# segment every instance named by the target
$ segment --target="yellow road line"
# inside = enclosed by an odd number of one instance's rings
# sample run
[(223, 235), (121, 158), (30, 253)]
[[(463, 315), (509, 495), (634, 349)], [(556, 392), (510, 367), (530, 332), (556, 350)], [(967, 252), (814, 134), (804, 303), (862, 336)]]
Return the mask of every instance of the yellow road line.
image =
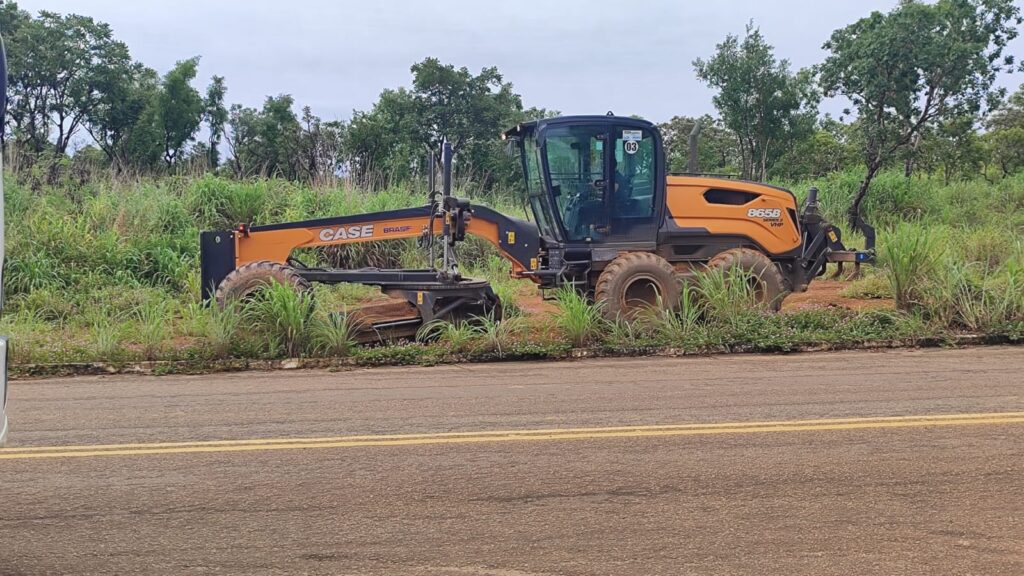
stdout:
[(344, 436), (315, 438), (290, 438), (127, 444), (21, 447), (0, 450), (0, 459), (26, 459), (224, 452), (391, 446), (568, 440), (578, 440), (782, 432), (832, 431), (895, 428), (1024, 424), (1024, 412), (951, 414), (939, 415), (851, 418), (750, 422), (704, 423), (586, 428), (485, 431), (420, 434)]

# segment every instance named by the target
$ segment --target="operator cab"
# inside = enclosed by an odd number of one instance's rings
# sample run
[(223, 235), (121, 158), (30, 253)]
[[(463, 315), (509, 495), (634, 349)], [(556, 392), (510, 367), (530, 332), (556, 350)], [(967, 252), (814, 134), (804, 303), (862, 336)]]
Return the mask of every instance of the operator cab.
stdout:
[(545, 238), (567, 245), (612, 244), (641, 249), (641, 245), (654, 245), (663, 213), (665, 186), (664, 158), (661, 137), (654, 125), (644, 120), (612, 116), (568, 116), (524, 123), (503, 133), (503, 138), (517, 142), (525, 176), (528, 199), (538, 227)]

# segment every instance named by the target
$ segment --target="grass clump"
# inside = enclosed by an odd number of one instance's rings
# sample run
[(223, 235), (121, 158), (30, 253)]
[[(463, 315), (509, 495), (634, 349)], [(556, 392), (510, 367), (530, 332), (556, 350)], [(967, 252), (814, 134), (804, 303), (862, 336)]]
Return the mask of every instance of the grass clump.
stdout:
[(228, 357), (237, 344), (243, 319), (241, 305), (236, 302), (229, 302), (223, 307), (212, 305), (205, 307), (206, 314), (201, 326), (202, 334), (207, 345), (214, 358), (223, 359)]
[(563, 287), (556, 292), (556, 301), (558, 309), (555, 315), (555, 323), (558, 328), (574, 347), (582, 347), (599, 340), (605, 325), (599, 305), (591, 304), (586, 297), (570, 287)]
[(158, 358), (170, 334), (168, 323), (169, 311), (168, 303), (161, 301), (148, 302), (136, 311), (136, 317), (139, 329), (137, 333), (138, 342), (141, 346), (144, 357), (148, 360), (154, 360)]
[(491, 314), (452, 321), (438, 319), (426, 324), (420, 328), (416, 338), (421, 342), (437, 343), (450, 352), (459, 353), (495, 354), (501, 359), (504, 355), (522, 333), (525, 326), (523, 317), (516, 315), (507, 316), (500, 320)]
[(707, 300), (703, 299), (697, 288), (691, 282), (684, 282), (681, 287), (679, 307), (674, 310), (665, 309), (660, 306), (639, 317), (639, 321), (647, 324), (653, 334), (659, 341), (669, 345), (684, 345), (692, 341), (707, 316), (706, 312), (708, 308)]
[(97, 359), (108, 361), (118, 360), (121, 355), (122, 331), (118, 325), (108, 321), (98, 321), (92, 325), (90, 332), (90, 338), (94, 353)]
[(480, 332), (473, 323), (464, 319), (457, 320), (453, 322), (442, 319), (436, 319), (421, 326), (417, 334), (417, 340), (421, 342), (442, 342), (454, 353), (466, 352)]
[(361, 324), (345, 311), (341, 311), (314, 317), (310, 323), (309, 336), (311, 348), (314, 354), (330, 357), (344, 357), (349, 355), (357, 343), (356, 337)]
[(909, 311), (923, 304), (923, 295), (929, 282), (940, 266), (945, 250), (944, 237), (935, 230), (907, 224), (900, 224), (891, 233), (886, 236), (882, 248), (883, 264), (898, 309)]
[(244, 305), (244, 316), (248, 324), (254, 327), (255, 331), (265, 338), (268, 354), (275, 356), (281, 352), (291, 358), (299, 357), (303, 351), (309, 337), (309, 326), (314, 309), (313, 300), (309, 294), (296, 291), (293, 287), (273, 281), (269, 286), (258, 291), (252, 299)]
[(892, 284), (888, 277), (883, 274), (869, 273), (864, 276), (851, 281), (840, 293), (841, 297), (856, 299), (889, 299), (893, 298)]
[(757, 279), (749, 273), (739, 268), (726, 269), (712, 268), (696, 272), (693, 277), (694, 287), (693, 300), (700, 303), (698, 313), (697, 308), (691, 307), (691, 313), (707, 317), (711, 322), (734, 326), (753, 310), (763, 309), (766, 305), (759, 300), (757, 292)]

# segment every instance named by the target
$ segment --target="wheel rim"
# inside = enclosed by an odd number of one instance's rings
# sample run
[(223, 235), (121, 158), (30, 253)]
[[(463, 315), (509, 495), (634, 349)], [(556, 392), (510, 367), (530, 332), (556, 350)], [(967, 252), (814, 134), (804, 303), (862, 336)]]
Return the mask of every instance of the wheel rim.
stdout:
[(658, 306), (662, 296), (660, 286), (655, 278), (649, 275), (639, 275), (630, 279), (623, 291), (623, 308), (630, 312), (647, 308), (652, 308)]

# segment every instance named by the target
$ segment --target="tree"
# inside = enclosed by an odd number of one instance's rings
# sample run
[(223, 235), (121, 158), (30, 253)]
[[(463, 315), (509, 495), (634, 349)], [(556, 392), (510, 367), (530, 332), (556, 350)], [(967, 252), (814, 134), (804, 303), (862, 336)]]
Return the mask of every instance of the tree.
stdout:
[(405, 179), (412, 173), (412, 169), (428, 151), (420, 140), (417, 109), (413, 94), (404, 87), (395, 90), (387, 89), (383, 91), (373, 109), (367, 112), (355, 111), (351, 120), (345, 144), (345, 153), (349, 159), (351, 174), (359, 180), (365, 180), (372, 175), (388, 179)]
[(443, 140), (449, 140), (459, 157), (456, 167), (459, 174), (474, 175), (486, 186), (516, 177), (516, 163), (505, 155), (497, 136), (503, 130), (525, 119), (528, 114), (544, 114), (542, 110), (524, 111), (521, 98), (494, 67), (482, 69), (476, 76), (466, 68), (443, 64), (433, 57), (411, 66), (413, 81), (411, 89), (385, 90), (370, 112), (355, 112), (348, 130), (346, 149), (356, 176), (365, 176), (372, 172), (383, 177), (400, 179), (408, 177), (424, 166), (422, 160), (430, 150), (439, 151)]
[(86, 129), (106, 156), (113, 170), (120, 172), (130, 167), (140, 168), (151, 166), (159, 157), (159, 150), (155, 149), (156, 139), (152, 133), (153, 127), (152, 121), (143, 121), (147, 116), (152, 117), (152, 111), (160, 86), (159, 77), (155, 71), (140, 64), (135, 63), (124, 81), (115, 84), (103, 95), (85, 122)]
[(773, 47), (767, 43), (758, 29), (750, 23), (743, 39), (730, 35), (716, 47), (715, 55), (708, 60), (697, 59), (693, 63), (698, 78), (719, 91), (712, 99), (725, 124), (737, 137), (740, 150), (742, 177), (764, 180), (779, 157), (796, 141), (812, 132), (817, 113), (817, 100), (809, 72), (791, 74), (788, 60), (777, 60), (773, 53)]
[(698, 119), (682, 116), (676, 116), (669, 121), (658, 126), (663, 137), (669, 170), (675, 172), (686, 172), (689, 154), (689, 136), (696, 121), (701, 123), (698, 148), (698, 162), (700, 171), (710, 173), (727, 173), (735, 171), (742, 162), (737, 140), (733, 133), (726, 129), (721, 121), (706, 115)]
[(510, 83), (505, 82), (496, 67), (483, 68), (475, 77), (464, 67), (457, 69), (452, 65), (442, 65), (436, 58), (429, 58), (412, 66), (414, 98), (418, 115), (421, 141), (431, 150), (439, 150), (444, 139), (452, 141), (453, 151), (461, 154), (462, 164), (475, 169), (487, 185), (496, 166), (494, 154), (499, 146), (497, 134), (520, 119), (523, 108), (521, 97), (514, 92)]
[(851, 25), (835, 31), (823, 47), (831, 53), (820, 68), (821, 84), (828, 96), (845, 95), (857, 109), (859, 129), (864, 143), (863, 155), (866, 173), (848, 213), (850, 224), (855, 227), (859, 222), (861, 205), (877, 172), (927, 127), (943, 120), (967, 116), (977, 117), (983, 106), (992, 107), (1002, 94), (992, 86), (999, 72), (1013, 68), (1013, 58), (1002, 54), (1007, 42), (1017, 36), (1015, 25), (1021, 22), (1020, 11), (1011, 0), (939, 0), (931, 5), (906, 0), (888, 14), (875, 12)]
[(819, 123), (813, 134), (795, 144), (777, 163), (773, 176), (787, 180), (795, 180), (820, 177), (858, 164), (859, 158), (853, 136), (853, 128), (826, 115)]
[(289, 95), (281, 95), (276, 97), (267, 97), (261, 110), (234, 105), (230, 108), (229, 121), (228, 144), (232, 154), (231, 165), (237, 176), (277, 176), (289, 179), (298, 178), (298, 162), (299, 141), (302, 130), (297, 117), (292, 109), (295, 100)]
[(968, 116), (944, 120), (924, 132), (914, 156), (925, 170), (931, 173), (940, 172), (947, 184), (954, 179), (965, 179), (979, 173), (986, 158), (986, 149), (975, 127), (975, 118)]
[(16, 131), (36, 154), (51, 146), (56, 155), (64, 156), (71, 142), (106, 94), (116, 90), (132, 72), (133, 65), (126, 45), (113, 39), (109, 25), (78, 15), (62, 15), (42, 10), (35, 20), (18, 10), (16, 4), (4, 4), (2, 19), (12, 28), (8, 40), (10, 44), (10, 115)]
[(346, 128), (345, 124), (339, 121), (323, 121), (312, 113), (310, 107), (306, 106), (303, 110), (301, 122), (302, 126), (298, 146), (298, 167), (301, 178), (313, 182), (321, 182), (332, 181), (343, 164), (343, 147)]
[(157, 121), (163, 137), (163, 158), (166, 165), (170, 168), (183, 153), (186, 147), (193, 139), (200, 126), (204, 111), (204, 100), (190, 84), (196, 77), (198, 62), (198, 57), (178, 62), (165, 76), (157, 100)]
[(29, 98), (30, 92), (27, 87), (33, 71), (27, 39), (28, 28), (32, 23), (32, 16), (26, 11), (19, 9), (15, 2), (0, 3), (0, 29), (3, 33), (8, 64), (8, 100), (6, 114), (6, 123), (2, 131), (3, 145), (6, 150), (8, 140), (12, 137), (20, 143), (31, 142), (45, 142), (46, 135), (45, 124), (32, 125), (33, 122), (40, 122)]
[(1005, 103), (990, 116), (986, 125), (988, 131), (983, 138), (992, 160), (999, 168), (1004, 177), (1024, 168), (1024, 84)]
[(208, 163), (210, 168), (215, 169), (219, 166), (220, 161), (219, 148), (224, 135), (225, 127), (229, 118), (229, 112), (225, 106), (226, 86), (224, 77), (215, 75), (211, 78), (211, 82), (207, 89), (204, 104), (204, 119), (209, 130), (208, 147)]

